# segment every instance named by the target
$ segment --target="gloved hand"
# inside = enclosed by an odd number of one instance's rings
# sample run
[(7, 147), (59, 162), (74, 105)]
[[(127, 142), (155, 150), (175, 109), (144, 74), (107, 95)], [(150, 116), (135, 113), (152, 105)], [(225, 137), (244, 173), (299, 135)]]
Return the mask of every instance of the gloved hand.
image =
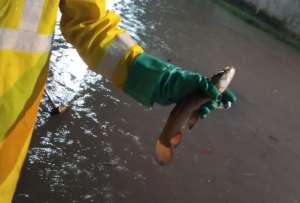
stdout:
[(226, 107), (230, 107), (230, 104), (235, 102), (236, 98), (232, 92), (226, 90), (222, 95), (218, 90), (209, 80), (209, 79), (199, 74), (184, 70), (176, 66), (160, 60), (147, 54), (143, 53), (136, 57), (128, 71), (128, 77), (124, 85), (124, 91), (141, 103), (146, 106), (151, 106), (155, 103), (166, 105), (179, 102), (187, 96), (197, 91), (201, 91), (211, 99), (208, 103), (204, 104), (200, 109), (201, 117), (206, 117), (209, 113), (219, 107), (221, 103)]
[(208, 115), (208, 114), (217, 109), (221, 107), (219, 106), (223, 106), (221, 108), (227, 109), (231, 108), (232, 104), (236, 102), (237, 100), (237, 99), (234, 93), (230, 90), (225, 90), (220, 96), (220, 97), (216, 99), (212, 99), (212, 100), (202, 105), (199, 111), (202, 118), (206, 118)]

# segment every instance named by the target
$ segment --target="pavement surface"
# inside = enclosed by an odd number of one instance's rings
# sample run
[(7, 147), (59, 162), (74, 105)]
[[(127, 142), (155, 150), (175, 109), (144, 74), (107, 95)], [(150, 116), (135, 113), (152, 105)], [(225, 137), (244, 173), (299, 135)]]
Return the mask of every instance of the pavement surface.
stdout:
[(150, 109), (146, 109), (114, 87), (107, 81), (87, 68), (70, 45), (65, 43), (58, 28), (55, 37), (49, 72), (48, 89), (57, 104), (64, 103), (72, 107), (69, 111), (57, 117), (50, 117), (48, 112), (50, 108), (49, 100), (45, 97), (41, 105), (32, 142), (13, 203), (66, 203), (103, 202), (142, 203), (164, 202), (181, 203), (185, 202), (222, 203), (300, 203), (300, 143), (299, 122), (300, 52), (256, 28), (249, 25), (207, 0), (197, 1), (173, 0), (113, 0), (108, 2), (109, 8), (116, 10), (123, 19), (122, 26), (150, 53), (187, 69), (210, 75), (228, 65), (236, 66), (237, 74), (231, 86), (238, 96), (238, 102), (231, 110), (212, 114), (206, 119), (198, 123), (179, 148), (172, 165), (163, 167), (158, 165), (153, 158), (154, 142), (163, 126), (172, 107), (155, 106)]

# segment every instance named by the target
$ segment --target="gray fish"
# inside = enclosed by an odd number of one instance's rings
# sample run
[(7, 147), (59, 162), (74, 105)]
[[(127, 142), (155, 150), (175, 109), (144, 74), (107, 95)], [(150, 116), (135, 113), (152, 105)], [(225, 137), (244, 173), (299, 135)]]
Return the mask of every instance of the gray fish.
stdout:
[[(183, 101), (178, 103), (171, 112), (161, 134), (159, 136), (156, 141), (155, 152), (155, 157), (159, 164), (164, 165), (170, 163), (172, 160), (175, 148), (177, 146), (180, 144), (182, 137), (182, 130), (186, 127), (191, 130), (198, 120), (200, 116), (199, 108), (210, 99), (206, 95), (196, 93), (187, 97)], [(231, 82), (235, 74), (235, 69), (232, 67), (226, 67), (225, 69), (219, 72), (212, 76), (211, 81), (218, 89), (221, 93), (225, 91)]]

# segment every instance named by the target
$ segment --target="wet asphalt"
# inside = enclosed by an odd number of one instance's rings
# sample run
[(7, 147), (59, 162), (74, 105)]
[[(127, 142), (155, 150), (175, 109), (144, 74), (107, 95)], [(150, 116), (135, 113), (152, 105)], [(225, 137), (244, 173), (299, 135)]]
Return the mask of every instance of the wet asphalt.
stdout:
[(116, 10), (123, 19), (122, 26), (150, 53), (187, 69), (210, 75), (228, 65), (236, 66), (237, 74), (231, 86), (238, 96), (238, 103), (227, 112), (216, 112), (197, 124), (178, 149), (173, 164), (163, 167), (158, 165), (153, 158), (154, 142), (164, 124), (172, 106), (167, 107), (155, 106), (151, 108), (145, 108), (112, 86), (111, 83), (87, 68), (70, 45), (65, 43), (58, 28), (54, 41), (47, 88), (56, 103), (70, 105), (70, 111), (52, 118), (48, 112), (51, 107), (48, 97), (44, 97), (40, 109), (32, 141), (13, 203), (30, 203), (133, 202), (143, 203), (164, 202), (181, 203), (185, 202), (222, 203), (300, 203), (300, 144), (299, 121), (300, 51), (293, 48), (275, 39), (271, 36), (249, 25), (207, 0), (200, 1), (168, 0), (113, 0), (108, 2), (109, 8)]

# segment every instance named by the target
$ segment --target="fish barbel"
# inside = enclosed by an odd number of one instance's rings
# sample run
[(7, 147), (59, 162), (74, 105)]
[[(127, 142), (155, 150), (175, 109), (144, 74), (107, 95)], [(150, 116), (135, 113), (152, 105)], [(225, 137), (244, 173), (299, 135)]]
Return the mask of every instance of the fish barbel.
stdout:
[[(170, 163), (172, 160), (175, 148), (177, 146), (180, 144), (182, 137), (181, 131), (187, 126), (190, 130), (198, 120), (200, 116), (200, 112), (199, 110), (201, 106), (210, 100), (208, 96), (207, 96), (202, 93), (196, 93), (189, 96), (175, 106), (171, 112), (161, 134), (159, 136), (156, 141), (155, 152), (155, 157), (159, 164), (164, 165)], [(219, 72), (212, 76), (210, 80), (217, 88), (222, 94), (225, 91), (231, 82), (235, 74), (235, 68), (231, 67), (226, 67), (225, 69)]]

